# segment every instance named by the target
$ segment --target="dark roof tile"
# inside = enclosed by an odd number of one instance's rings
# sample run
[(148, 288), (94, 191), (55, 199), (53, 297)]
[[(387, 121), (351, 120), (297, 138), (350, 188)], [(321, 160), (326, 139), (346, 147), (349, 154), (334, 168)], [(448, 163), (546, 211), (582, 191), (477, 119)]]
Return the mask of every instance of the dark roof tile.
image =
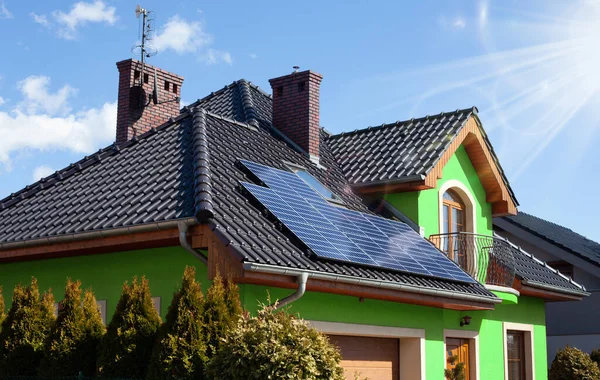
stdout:
[[(185, 108), (177, 119), (119, 147), (111, 146), (0, 201), (0, 243), (13, 242), (168, 220), (191, 217), (212, 207), (212, 218), (206, 214), (216, 235), (241, 255), (245, 261), (340, 274), (495, 298), (482, 284), (465, 284), (379, 269), (367, 268), (348, 263), (336, 263), (308, 257), (237, 191), (240, 181), (248, 181), (243, 171), (236, 167), (237, 160), (242, 158), (285, 170), (284, 160), (302, 166), (339, 196), (348, 208), (365, 212), (371, 212), (354, 193), (342, 170), (346, 167), (356, 167), (356, 162), (342, 155), (336, 159), (330, 145), (337, 140), (322, 131), (320, 150), (320, 162), (325, 169), (318, 168), (303, 154), (291, 148), (271, 128), (271, 98), (246, 80), (240, 80)], [(396, 145), (419, 138), (413, 131), (435, 128), (443, 135), (442, 126), (433, 120), (413, 119), (402, 131), (387, 126), (371, 128), (372, 133), (382, 133), (381, 141), (387, 141), (392, 134)], [(358, 165), (367, 168), (364, 173), (357, 171), (356, 178), (376, 178), (383, 173), (388, 176), (412, 171), (400, 165), (391, 169)], [(431, 157), (409, 144), (403, 144), (401, 151), (416, 162), (423, 161), (418, 167), (430, 165)], [(453, 119), (455, 124), (464, 119), (469, 110), (445, 116), (445, 129)], [(387, 162), (391, 159), (367, 144), (370, 154)], [(348, 134), (352, 144), (360, 145), (363, 131)]]
[(600, 267), (600, 244), (575, 232), (570, 229), (524, 212), (520, 212), (515, 216), (511, 216), (503, 217), (503, 219), (555, 245), (595, 265)]

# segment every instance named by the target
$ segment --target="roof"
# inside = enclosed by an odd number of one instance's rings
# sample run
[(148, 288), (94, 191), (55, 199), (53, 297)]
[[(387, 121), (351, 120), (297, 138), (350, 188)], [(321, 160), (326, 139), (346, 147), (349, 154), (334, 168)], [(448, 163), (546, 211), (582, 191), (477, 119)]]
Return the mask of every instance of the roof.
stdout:
[[(328, 141), (333, 153), (349, 182), (353, 185), (408, 182), (423, 180), (434, 168), (454, 139), (472, 116), (476, 117), (478, 110), (474, 107), (448, 112), (443, 112), (436, 115), (385, 124), (330, 136)], [(518, 203), (490, 142), (484, 131), (480, 128), (485, 142), (499, 173), (515, 204)]]
[(517, 216), (504, 217), (503, 219), (514, 225), (519, 227), (534, 235), (547, 241), (597, 266), (600, 266), (600, 243), (594, 241), (585, 237), (566, 227), (554, 223), (524, 212), (519, 212)]
[(346, 207), (363, 212), (371, 212), (354, 192), (333, 155), (326, 132), (321, 132), (320, 163), (324, 168), (319, 168), (304, 154), (291, 147), (270, 125), (271, 101), (269, 96), (245, 80), (239, 80), (183, 109), (179, 116), (119, 147), (112, 145), (0, 201), (0, 244), (67, 235), (192, 217), (209, 222), (218, 237), (237, 252), (244, 262), (311, 270), (471, 295), (496, 300), (495, 296), (480, 283), (467, 284), (376, 268), (361, 267), (357, 264), (333, 262), (307, 256), (238, 191), (239, 181), (251, 181), (235, 164), (240, 158), (283, 169), (285, 161), (307, 168), (308, 172), (341, 197)]
[[(557, 270), (549, 266), (544, 262), (508, 241), (515, 249), (514, 251), (516, 277), (520, 279), (523, 284), (576, 295), (582, 296), (588, 294), (583, 286), (575, 282), (569, 277), (564, 275)], [(496, 236), (498, 238), (504, 238)]]

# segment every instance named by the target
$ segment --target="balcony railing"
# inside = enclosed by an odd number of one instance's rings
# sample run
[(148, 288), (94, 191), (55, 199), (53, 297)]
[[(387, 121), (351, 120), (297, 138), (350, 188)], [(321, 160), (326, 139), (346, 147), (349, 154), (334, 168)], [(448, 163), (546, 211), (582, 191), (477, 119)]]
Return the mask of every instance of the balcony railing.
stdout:
[(508, 242), (498, 237), (461, 232), (457, 233), (439, 234), (429, 236), (429, 240), (452, 260), (456, 262), (461, 268), (480, 282), (486, 284), (507, 287), (511, 287), (515, 277), (515, 253), (516, 249)]

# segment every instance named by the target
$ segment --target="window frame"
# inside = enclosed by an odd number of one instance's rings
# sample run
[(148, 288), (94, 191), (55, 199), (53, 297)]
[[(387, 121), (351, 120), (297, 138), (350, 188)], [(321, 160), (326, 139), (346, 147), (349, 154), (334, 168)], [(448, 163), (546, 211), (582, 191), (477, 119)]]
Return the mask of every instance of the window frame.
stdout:
[(509, 375), (508, 358), (508, 331), (517, 331), (523, 333), (524, 357), (524, 364), (525, 380), (536, 380), (534, 364), (535, 363), (534, 340), (534, 330), (533, 325), (529, 324), (514, 323), (508, 322), (503, 322), (503, 335), (504, 357), (504, 361), (505, 379), (509, 380), (508, 373)]
[(476, 217), (476, 212), (477, 204), (474, 197), (468, 188), (461, 182), (457, 180), (447, 180), (440, 188), (438, 192), (438, 203), (439, 207), (438, 222), (438, 233), (442, 235), (443, 227), (444, 193), (450, 189), (461, 199), (465, 208), (463, 215), (464, 217), (464, 231), (476, 234), (477, 232)]
[[(305, 183), (324, 199), (331, 203), (341, 205), (345, 205), (345, 203), (336, 193), (331, 190), (308, 171), (307, 168), (300, 165), (285, 161), (283, 163), (295, 174)], [(326, 196), (313, 186), (306, 180), (302, 176), (298, 175), (298, 172), (304, 172), (320, 185), (322, 187), (332, 194), (331, 198)]]
[(444, 335), (443, 355), (444, 365), (444, 369), (446, 368), (447, 352), (447, 348), (446, 343), (447, 339), (452, 338), (465, 339), (469, 341), (469, 380), (480, 380), (479, 347), (479, 332), (477, 331), (464, 330), (444, 329), (443, 335)]

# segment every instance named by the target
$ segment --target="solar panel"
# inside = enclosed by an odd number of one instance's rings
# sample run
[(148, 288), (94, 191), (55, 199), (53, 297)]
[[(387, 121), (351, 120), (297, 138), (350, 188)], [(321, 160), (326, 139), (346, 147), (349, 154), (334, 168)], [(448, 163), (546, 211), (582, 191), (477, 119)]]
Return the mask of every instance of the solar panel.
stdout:
[(240, 163), (268, 187), (242, 182), (242, 186), (318, 257), (393, 270), (456, 281), (474, 283), (474, 279), (462, 270), (456, 264), (404, 223), (335, 206), (328, 202), (294, 173), (273, 168), (241, 159)]

